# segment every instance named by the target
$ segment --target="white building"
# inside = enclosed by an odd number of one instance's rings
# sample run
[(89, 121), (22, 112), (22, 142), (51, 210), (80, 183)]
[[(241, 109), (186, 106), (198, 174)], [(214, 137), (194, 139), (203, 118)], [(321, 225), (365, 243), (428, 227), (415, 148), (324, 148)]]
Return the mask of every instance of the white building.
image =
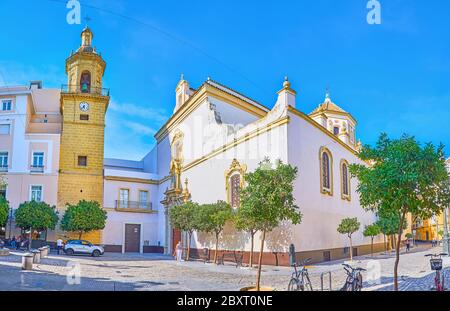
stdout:
[[(254, 170), (266, 156), (273, 161), (278, 159), (298, 167), (299, 174), (295, 184), (295, 198), (304, 216), (301, 225), (286, 224), (269, 234), (264, 255), (264, 262), (287, 264), (289, 244), (293, 243), (300, 257), (311, 257), (316, 261), (348, 257), (348, 238), (335, 230), (342, 219), (348, 217), (357, 217), (361, 223), (361, 230), (353, 235), (355, 253), (369, 253), (370, 239), (363, 238), (362, 229), (376, 220), (375, 215), (362, 209), (356, 191), (356, 180), (350, 180), (348, 165), (354, 163), (362, 163), (357, 156), (356, 119), (333, 103), (328, 95), (315, 111), (309, 115), (301, 112), (301, 104), (296, 102), (296, 93), (286, 78), (274, 107), (270, 109), (231, 89), (209, 79), (194, 91), (182, 77), (176, 89), (176, 101), (173, 115), (155, 136), (157, 143), (153, 150), (140, 162), (117, 160), (105, 160), (105, 208), (114, 207), (114, 211), (109, 213), (108, 225), (104, 232), (104, 243), (118, 251), (127, 251), (134, 244), (135, 250), (164, 251), (171, 254), (174, 246), (181, 239), (186, 243), (186, 237), (170, 227), (167, 210), (188, 198), (199, 203), (211, 203), (220, 200), (228, 201), (235, 209), (239, 206), (238, 189), (245, 185), (244, 174)], [(246, 258), (250, 247), (250, 240), (245, 233), (237, 233), (231, 227), (226, 229), (219, 249), (243, 251)], [(202, 248), (213, 248), (214, 238), (202, 233), (195, 233), (191, 243), (195, 257)], [(139, 211), (139, 202), (151, 201), (151, 210), (155, 212), (138, 213), (123, 212), (134, 205), (134, 212)], [(124, 227), (134, 224), (140, 234), (134, 237)], [(382, 248), (381, 239), (376, 241), (378, 249)]]
[[(44, 201), (55, 207), (57, 199), (57, 184), (58, 178), (61, 123), (61, 117), (59, 109), (59, 90), (43, 89), (41, 82), (32, 82), (29, 87), (24, 86), (0, 88), (0, 174), (6, 175), (8, 185), (0, 190), (0, 194), (8, 199), (11, 208), (15, 211), (21, 203), (32, 200)], [(18, 236), (21, 232), (15, 227), (13, 218), (10, 218), (7, 228), (0, 232), (0, 237)], [(35, 239), (54, 239), (53, 235), (43, 231), (35, 235)]]

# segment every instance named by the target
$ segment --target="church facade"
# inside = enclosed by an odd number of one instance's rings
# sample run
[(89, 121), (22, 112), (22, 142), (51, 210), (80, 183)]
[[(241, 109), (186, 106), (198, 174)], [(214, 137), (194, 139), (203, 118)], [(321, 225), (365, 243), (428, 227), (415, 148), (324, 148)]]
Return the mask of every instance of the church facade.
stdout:
[[(102, 246), (109, 252), (157, 252), (171, 254), (179, 240), (187, 245), (187, 236), (171, 227), (168, 212), (173, 206), (190, 200), (200, 203), (211, 203), (220, 200), (227, 201), (235, 209), (239, 208), (239, 191), (245, 184), (245, 174), (254, 170), (263, 159), (281, 160), (298, 168), (298, 177), (294, 189), (296, 201), (304, 217), (300, 225), (285, 223), (268, 235), (263, 259), (266, 264), (287, 264), (289, 244), (293, 244), (300, 257), (311, 257), (317, 262), (349, 257), (348, 238), (336, 232), (342, 218), (357, 217), (361, 224), (361, 230), (353, 235), (354, 254), (370, 253), (370, 239), (362, 236), (363, 227), (376, 221), (375, 214), (362, 210), (356, 190), (357, 181), (350, 178), (348, 168), (351, 163), (363, 163), (357, 156), (359, 145), (356, 139), (357, 122), (352, 115), (335, 104), (327, 93), (323, 102), (310, 114), (303, 112), (301, 103), (296, 101), (296, 93), (287, 77), (278, 92), (278, 98), (272, 109), (230, 88), (208, 78), (202, 85), (194, 88), (182, 76), (176, 87), (173, 114), (155, 135), (156, 144), (141, 161), (104, 158), (105, 117), (109, 102), (109, 91), (101, 85), (107, 64), (92, 46), (93, 34), (88, 27), (82, 33), (82, 46), (66, 60), (67, 84), (59, 90), (43, 89), (41, 83), (35, 83), (30, 87), (0, 88), (0, 103), (11, 103), (12, 109), (0, 110), (0, 168), (8, 180), (8, 187), (2, 190), (14, 210), (22, 201), (41, 200), (56, 206), (61, 217), (67, 203), (76, 203), (80, 200), (96, 200), (109, 213), (105, 229), (83, 237)], [(242, 251), (246, 258), (250, 249), (250, 238), (228, 226), (224, 231), (219, 249), (223, 251)], [(214, 237), (201, 233), (195, 233), (191, 242), (194, 257), (206, 248), (213, 248)], [(54, 232), (38, 233), (39, 237), (53, 242), (57, 237), (72, 238), (71, 234), (58, 229)], [(12, 218), (3, 235), (18, 234)], [(382, 238), (375, 238), (375, 250), (383, 249)]]

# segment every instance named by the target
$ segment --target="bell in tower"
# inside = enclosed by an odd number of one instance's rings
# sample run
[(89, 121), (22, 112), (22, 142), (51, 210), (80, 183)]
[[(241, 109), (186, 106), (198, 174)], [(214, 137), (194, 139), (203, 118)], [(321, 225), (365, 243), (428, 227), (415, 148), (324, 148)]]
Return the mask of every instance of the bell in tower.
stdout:
[(95, 48), (93, 45), (93, 33), (89, 27), (85, 27), (81, 34), (81, 44), (77, 51), (68, 58), (66, 62), (66, 71), (68, 78), (68, 82), (67, 87), (63, 88), (63, 92), (74, 93), (80, 93), (93, 94), (103, 96), (107, 96), (110, 94), (105, 94), (106, 90), (102, 89), (102, 80), (106, 66), (106, 64), (101, 55), (97, 53)]

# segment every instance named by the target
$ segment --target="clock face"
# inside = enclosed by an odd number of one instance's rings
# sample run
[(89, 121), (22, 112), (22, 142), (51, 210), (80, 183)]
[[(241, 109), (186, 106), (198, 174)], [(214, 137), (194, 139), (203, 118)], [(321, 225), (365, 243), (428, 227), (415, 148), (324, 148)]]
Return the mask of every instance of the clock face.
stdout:
[(81, 111), (86, 112), (89, 110), (89, 104), (86, 102), (81, 102), (79, 106), (79, 107)]

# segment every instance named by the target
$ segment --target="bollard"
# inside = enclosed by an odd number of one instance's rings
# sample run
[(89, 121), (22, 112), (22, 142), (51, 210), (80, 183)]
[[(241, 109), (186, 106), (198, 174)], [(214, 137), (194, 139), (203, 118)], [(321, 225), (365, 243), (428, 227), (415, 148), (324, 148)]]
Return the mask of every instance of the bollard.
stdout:
[(40, 258), (42, 259), (46, 257), (46, 248), (44, 247), (42, 247), (38, 249), (40, 253)]
[(32, 250), (31, 253), (32, 253), (34, 257), (33, 259), (33, 263), (40, 263), (41, 256), (40, 255), (40, 251), (36, 250)]
[(32, 270), (33, 268), (33, 263), (34, 255), (29, 253), (26, 253), (22, 258), (22, 270)]

